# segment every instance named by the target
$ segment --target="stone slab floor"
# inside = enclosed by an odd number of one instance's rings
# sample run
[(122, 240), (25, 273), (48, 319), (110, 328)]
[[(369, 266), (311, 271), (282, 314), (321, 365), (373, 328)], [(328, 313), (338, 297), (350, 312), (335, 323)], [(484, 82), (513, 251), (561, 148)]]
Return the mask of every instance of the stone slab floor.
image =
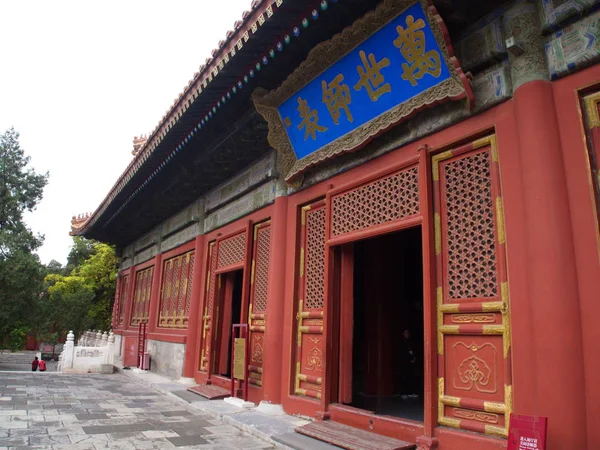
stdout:
[(0, 450), (28, 448), (88, 450), (105, 449), (143, 449), (166, 448), (205, 449), (256, 449), (273, 448), (269, 444), (217, 419), (213, 418), (149, 387), (134, 383), (125, 375), (67, 375), (52, 373), (0, 372)]

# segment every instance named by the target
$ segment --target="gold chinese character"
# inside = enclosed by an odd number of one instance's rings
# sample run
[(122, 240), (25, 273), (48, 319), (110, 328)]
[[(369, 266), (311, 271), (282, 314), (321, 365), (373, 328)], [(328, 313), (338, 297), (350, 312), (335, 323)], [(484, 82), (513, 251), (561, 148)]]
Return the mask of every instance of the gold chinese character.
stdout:
[(337, 125), (342, 111), (343, 109), (349, 122), (353, 122), (353, 118), (348, 106), (351, 102), (350, 92), (347, 84), (340, 84), (344, 79), (343, 74), (338, 74), (329, 84), (324, 80), (322, 80), (322, 88), (323, 96), (322, 100), (326, 105), (335, 124)]
[(307, 101), (299, 97), (298, 98), (298, 105), (299, 105), (297, 109), (300, 114), (302, 121), (298, 127), (299, 131), (300, 130), (305, 127), (305, 136), (304, 140), (307, 140), (308, 136), (311, 135), (312, 139), (316, 141), (316, 131), (323, 132), (327, 130), (327, 128), (323, 127), (318, 124), (318, 112), (316, 109), (312, 110), (309, 108)]
[(397, 26), (398, 38), (394, 40), (394, 44), (399, 50), (408, 63), (402, 63), (403, 74), (402, 79), (409, 81), (413, 87), (417, 85), (417, 79), (421, 79), (427, 72), (436, 78), (440, 76), (441, 71), (440, 56), (438, 51), (432, 50), (425, 52), (426, 45), (425, 33), (421, 29), (425, 27), (425, 23), (423, 19), (414, 20), (413, 16), (409, 15), (406, 19), (406, 30), (401, 26)]
[(357, 66), (357, 70), (360, 77), (358, 83), (353, 87), (357, 92), (364, 87), (372, 102), (375, 102), (383, 94), (391, 92), (391, 85), (388, 83), (383, 84), (385, 80), (381, 72), (382, 69), (389, 66), (390, 62), (388, 58), (384, 58), (378, 62), (377, 62), (373, 53), (369, 54), (368, 59), (364, 51), (360, 50), (359, 54), (362, 61), (363, 66)]

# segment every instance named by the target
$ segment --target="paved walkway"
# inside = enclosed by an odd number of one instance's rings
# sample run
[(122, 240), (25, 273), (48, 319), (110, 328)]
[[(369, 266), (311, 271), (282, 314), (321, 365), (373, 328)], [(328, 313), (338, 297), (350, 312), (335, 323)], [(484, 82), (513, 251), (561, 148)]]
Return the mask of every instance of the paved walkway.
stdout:
[(110, 448), (119, 449), (187, 448), (192, 449), (257, 449), (272, 448), (272, 445), (185, 403), (121, 374), (107, 375), (66, 375), (54, 373), (0, 372), (0, 450), (24, 448), (90, 450)]

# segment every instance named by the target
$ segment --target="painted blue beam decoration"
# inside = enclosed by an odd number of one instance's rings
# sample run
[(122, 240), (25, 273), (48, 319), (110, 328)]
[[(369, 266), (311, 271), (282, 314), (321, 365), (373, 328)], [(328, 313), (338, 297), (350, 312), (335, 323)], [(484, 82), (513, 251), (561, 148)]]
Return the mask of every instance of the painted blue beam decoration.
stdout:
[(280, 116), (297, 158), (303, 158), (399, 104), (450, 78), (450, 73), (440, 52), (439, 47), (428, 24), (421, 4), (416, 3), (365, 41), (291, 97), (278, 108)]
[(328, 41), (322, 42), (312, 49), (307, 58), (278, 88), (269, 92), (258, 88), (253, 95), (254, 104), (269, 124), (269, 142), (282, 156), (281, 165), (286, 181), (290, 182), (308, 168), (342, 153), (358, 149), (374, 137), (420, 110), (448, 100), (466, 99), (465, 105), (470, 108), (473, 98), (471, 87), (452, 52), (445, 26), (430, 0), (383, 0), (375, 9)]

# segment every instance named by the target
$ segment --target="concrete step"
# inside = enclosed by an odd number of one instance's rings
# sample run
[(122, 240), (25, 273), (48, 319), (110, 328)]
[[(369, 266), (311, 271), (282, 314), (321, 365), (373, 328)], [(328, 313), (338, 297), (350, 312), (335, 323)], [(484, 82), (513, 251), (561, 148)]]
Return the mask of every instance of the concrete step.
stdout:
[(296, 432), (331, 444), (349, 450), (415, 450), (416, 444), (392, 438), (366, 431), (336, 422), (328, 420), (329, 421), (313, 422), (295, 429)]

